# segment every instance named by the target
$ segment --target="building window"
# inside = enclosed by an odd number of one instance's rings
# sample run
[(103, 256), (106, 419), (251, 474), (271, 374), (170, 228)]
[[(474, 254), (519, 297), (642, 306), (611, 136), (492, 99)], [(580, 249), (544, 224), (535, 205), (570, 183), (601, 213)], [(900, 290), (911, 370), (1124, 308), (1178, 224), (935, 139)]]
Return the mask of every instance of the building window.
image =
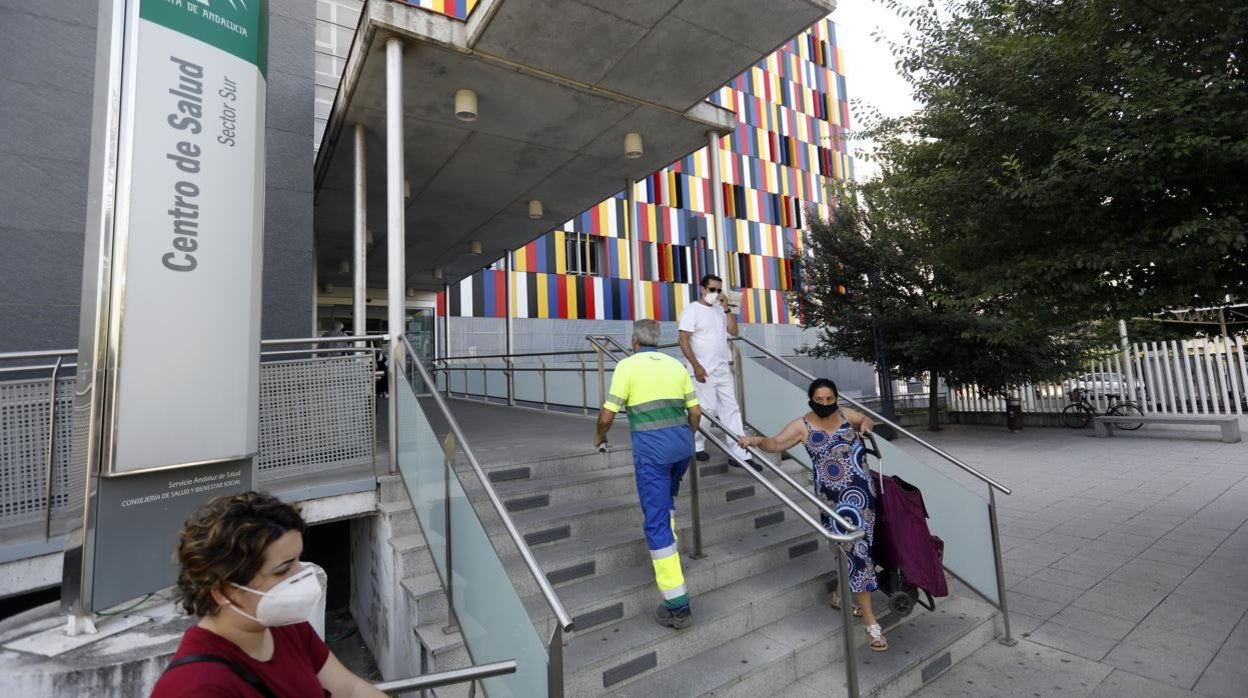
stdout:
[(565, 249), (566, 273), (570, 275), (585, 276), (602, 276), (602, 241), (598, 236), (582, 233), (567, 232), (565, 236)]

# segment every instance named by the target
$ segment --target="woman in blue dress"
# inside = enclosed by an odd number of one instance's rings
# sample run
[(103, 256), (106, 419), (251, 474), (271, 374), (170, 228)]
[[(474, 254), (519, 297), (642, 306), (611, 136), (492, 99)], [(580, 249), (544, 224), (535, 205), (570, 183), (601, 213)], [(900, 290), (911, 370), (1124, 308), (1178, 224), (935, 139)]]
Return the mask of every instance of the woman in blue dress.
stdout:
[[(874, 424), (868, 416), (837, 406), (838, 391), (833, 381), (822, 378), (813, 381), (808, 388), (810, 412), (791, 422), (773, 437), (745, 436), (739, 439), (740, 445), (772, 452), (781, 452), (802, 443), (810, 456), (814, 468), (815, 490), (839, 516), (866, 533), (864, 538), (846, 546), (850, 563), (849, 584), (856, 601), (855, 615), (860, 615), (868, 636), (870, 649), (883, 652), (888, 647), (872, 609), (870, 595), (877, 587), (872, 549), (877, 493), (866, 462), (861, 434), (871, 430)], [(823, 525), (835, 533), (846, 532), (836, 521), (822, 513)], [(833, 593), (833, 607), (840, 607)]]

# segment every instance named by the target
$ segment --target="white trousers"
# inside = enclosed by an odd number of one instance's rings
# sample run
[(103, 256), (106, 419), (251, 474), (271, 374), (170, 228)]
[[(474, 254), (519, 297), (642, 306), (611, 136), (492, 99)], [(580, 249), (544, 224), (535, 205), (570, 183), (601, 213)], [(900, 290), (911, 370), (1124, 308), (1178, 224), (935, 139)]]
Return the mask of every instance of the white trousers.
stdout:
[[(750, 455), (736, 443), (736, 437), (744, 433), (740, 409), (737, 399), (734, 378), (729, 366), (725, 366), (707, 375), (706, 382), (693, 381), (695, 392), (702, 411), (710, 414), (722, 422), (733, 433), (723, 435), (734, 454), (744, 460)], [(697, 451), (705, 451), (706, 438), (698, 432), (695, 436), (695, 447)]]

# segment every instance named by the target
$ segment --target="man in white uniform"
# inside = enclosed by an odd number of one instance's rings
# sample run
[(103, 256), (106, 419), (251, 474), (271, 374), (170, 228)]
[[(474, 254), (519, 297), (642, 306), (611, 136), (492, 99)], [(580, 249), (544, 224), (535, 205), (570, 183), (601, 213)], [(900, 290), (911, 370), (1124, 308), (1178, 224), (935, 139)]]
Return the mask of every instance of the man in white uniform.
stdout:
[[(721, 277), (709, 274), (702, 277), (700, 285), (701, 298), (684, 309), (679, 319), (679, 343), (694, 380), (693, 384), (701, 410), (716, 417), (733, 433), (726, 439), (735, 454), (756, 470), (762, 470), (736, 442), (737, 437), (744, 434), (733, 374), (730, 367), (729, 335), (737, 336), (739, 331), (736, 316), (729, 310)], [(701, 433), (695, 433), (696, 458), (700, 461), (708, 460), (709, 456), (705, 451), (705, 439)], [(730, 460), (731, 465), (740, 467), (738, 463)]]

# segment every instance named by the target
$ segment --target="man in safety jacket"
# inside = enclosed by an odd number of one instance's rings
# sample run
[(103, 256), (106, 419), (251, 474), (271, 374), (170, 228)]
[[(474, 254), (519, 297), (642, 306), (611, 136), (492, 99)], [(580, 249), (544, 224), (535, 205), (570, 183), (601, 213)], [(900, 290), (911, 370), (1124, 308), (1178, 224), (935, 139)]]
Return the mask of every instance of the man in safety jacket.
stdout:
[(615, 368), (608, 396), (598, 417), (595, 446), (603, 445), (619, 409), (626, 408), (630, 426), (637, 488), (644, 519), (643, 525), (658, 587), (665, 601), (656, 609), (656, 621), (662, 625), (679, 629), (688, 626), (693, 620), (676, 544), (674, 499), (694, 453), (693, 435), (697, 432), (701, 414), (689, 373), (680, 361), (657, 351), (661, 327), (653, 320), (635, 321), (632, 342), (634, 354), (620, 361)]

